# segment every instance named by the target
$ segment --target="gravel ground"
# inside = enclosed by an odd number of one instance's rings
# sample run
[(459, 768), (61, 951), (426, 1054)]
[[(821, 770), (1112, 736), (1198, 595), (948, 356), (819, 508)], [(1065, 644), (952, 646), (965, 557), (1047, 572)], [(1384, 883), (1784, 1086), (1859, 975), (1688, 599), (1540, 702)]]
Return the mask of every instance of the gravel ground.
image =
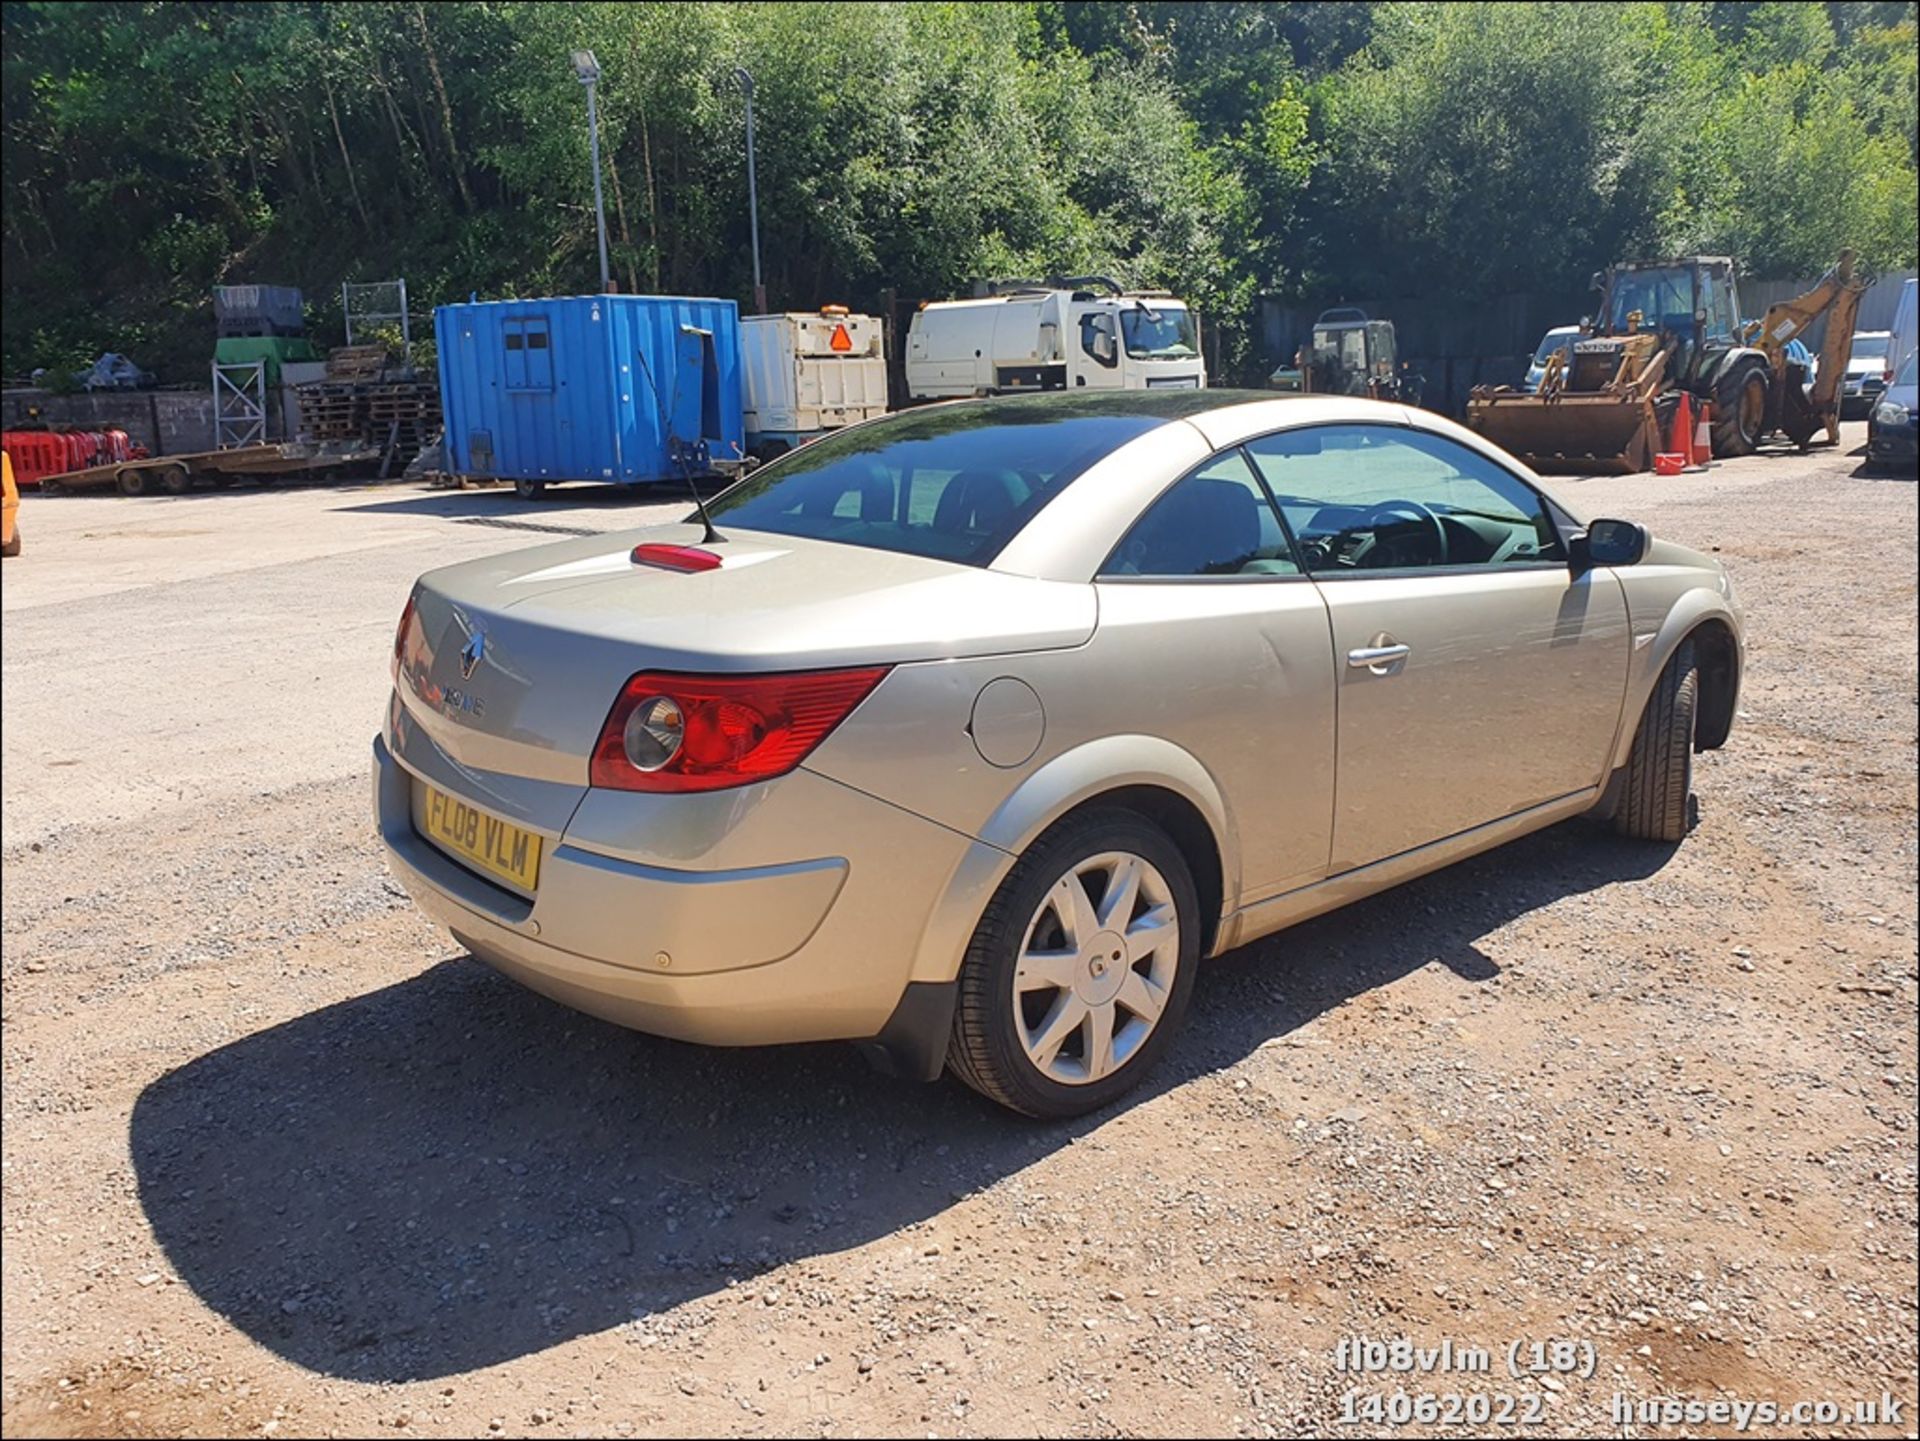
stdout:
[[(1702, 476), (1563, 482), (1570, 499), (1728, 557), (1750, 614), (1750, 671), (1732, 744), (1697, 767), (1702, 824), (1677, 850), (1627, 844), (1578, 821), (1229, 955), (1203, 975), (1181, 1044), (1152, 1086), (1111, 1112), (1064, 1128), (1017, 1121), (962, 1089), (877, 1080), (847, 1047), (708, 1052), (587, 1021), (496, 978), (419, 917), (387, 877), (369, 827), (366, 770), (395, 614), (418, 569), (539, 538), (501, 524), (608, 530), (655, 512), (591, 493), (532, 509), (495, 494), (382, 489), (26, 500), (24, 555), (4, 578), (4, 1429), (8, 1435), (902, 1434), (925, 1435), (1457, 1434), (1491, 1428), (1366, 1420), (1396, 1393), (1515, 1398), (1518, 1434), (1652, 1434), (1613, 1417), (1612, 1397), (1904, 1402), (1897, 1425), (1755, 1425), (1751, 1434), (1913, 1434), (1916, 1399), (1915, 483), (1861, 476), (1856, 452), (1729, 462)], [(1416, 1375), (1342, 1372), (1335, 1347), (1353, 1336), (1487, 1350), (1490, 1372)], [(1575, 1372), (1509, 1375), (1508, 1344), (1574, 1341)]]

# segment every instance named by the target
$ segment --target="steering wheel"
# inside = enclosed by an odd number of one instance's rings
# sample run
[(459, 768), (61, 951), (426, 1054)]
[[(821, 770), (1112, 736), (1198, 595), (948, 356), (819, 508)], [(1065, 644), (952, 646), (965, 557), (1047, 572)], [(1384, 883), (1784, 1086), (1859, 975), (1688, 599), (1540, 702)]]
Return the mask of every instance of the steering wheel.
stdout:
[(1376, 505), (1369, 512), (1367, 519), (1369, 526), (1377, 525), (1386, 518), (1396, 516), (1425, 522), (1434, 536), (1436, 554), (1434, 565), (1448, 564), (1449, 548), (1445, 528), (1438, 515), (1425, 505), (1405, 499), (1396, 499)]

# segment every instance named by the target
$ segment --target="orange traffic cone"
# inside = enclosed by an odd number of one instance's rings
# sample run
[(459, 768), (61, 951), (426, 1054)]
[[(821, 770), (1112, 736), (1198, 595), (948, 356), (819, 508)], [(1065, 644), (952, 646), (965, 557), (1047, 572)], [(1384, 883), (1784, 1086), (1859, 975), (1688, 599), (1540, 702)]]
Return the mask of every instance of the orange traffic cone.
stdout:
[(1703, 399), (1695, 424), (1692, 448), (1693, 469), (1706, 470), (1711, 460), (1711, 446), (1712, 401)]
[(1690, 392), (1683, 390), (1678, 394), (1678, 403), (1671, 423), (1668, 450), (1684, 457), (1682, 465), (1690, 468), (1694, 462), (1692, 448), (1694, 427)]
[(1692, 464), (1691, 448), (1692, 420), (1690, 400), (1687, 392), (1681, 391), (1670, 423), (1667, 448), (1653, 456), (1655, 474), (1663, 476), (1677, 475)]

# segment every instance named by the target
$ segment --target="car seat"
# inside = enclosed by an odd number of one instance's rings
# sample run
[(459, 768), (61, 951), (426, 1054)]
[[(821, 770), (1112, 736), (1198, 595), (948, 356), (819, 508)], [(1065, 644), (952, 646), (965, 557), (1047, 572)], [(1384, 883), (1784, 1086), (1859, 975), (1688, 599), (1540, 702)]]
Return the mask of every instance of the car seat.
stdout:
[(1125, 559), (1131, 571), (1146, 575), (1236, 574), (1257, 557), (1260, 547), (1260, 501), (1238, 482), (1195, 478), (1184, 481), (1156, 505), (1128, 543)]
[(991, 534), (1000, 528), (1017, 510), (1025, 497), (1025, 489), (1017, 475), (1008, 470), (968, 469), (955, 474), (944, 489), (936, 506), (932, 524), (934, 530), (948, 534)]

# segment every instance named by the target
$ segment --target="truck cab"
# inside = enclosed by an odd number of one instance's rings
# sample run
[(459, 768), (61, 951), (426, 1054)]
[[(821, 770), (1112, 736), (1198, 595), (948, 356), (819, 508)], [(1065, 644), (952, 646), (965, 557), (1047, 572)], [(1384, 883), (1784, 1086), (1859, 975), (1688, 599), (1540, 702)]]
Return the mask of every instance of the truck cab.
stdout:
[(1104, 294), (1091, 285), (1032, 283), (974, 299), (927, 303), (915, 314), (907, 336), (906, 373), (911, 399), (922, 400), (1038, 391), (1202, 388), (1206, 382), (1195, 319), (1185, 303), (1164, 292), (1111, 290)]

